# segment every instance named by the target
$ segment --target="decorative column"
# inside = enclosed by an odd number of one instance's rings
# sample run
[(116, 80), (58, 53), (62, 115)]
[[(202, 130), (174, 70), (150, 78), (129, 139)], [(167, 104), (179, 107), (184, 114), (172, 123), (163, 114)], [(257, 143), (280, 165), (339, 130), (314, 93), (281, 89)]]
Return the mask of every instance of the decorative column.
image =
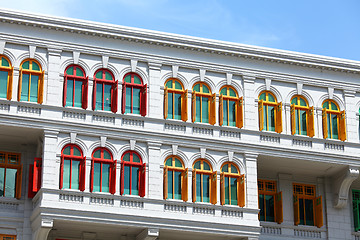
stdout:
[(58, 180), (59, 182), (59, 177), (60, 159), (57, 159), (56, 155), (57, 145), (57, 138), (59, 133), (57, 130), (53, 130), (47, 129), (48, 130), (44, 130), (44, 134), (42, 164), (42, 183), (41, 187), (44, 188), (58, 189), (59, 185)]
[(347, 141), (354, 142), (358, 142), (359, 140), (359, 132), (358, 134), (359, 128), (359, 123), (356, 119), (356, 115), (359, 111), (359, 109), (356, 109), (355, 92), (356, 91), (350, 90), (344, 90), (344, 94), (346, 119), (347, 140)]
[(158, 199), (162, 199), (162, 183), (162, 175), (160, 171), (161, 157), (161, 143), (157, 142), (148, 142), (148, 155), (149, 159), (147, 169), (147, 178), (148, 182), (147, 182), (146, 186), (148, 186), (147, 191), (147, 195), (149, 198)]
[(149, 73), (148, 94), (149, 92), (148, 101), (148, 107), (147, 112), (149, 117), (154, 117), (154, 118), (162, 116), (163, 109), (162, 105), (163, 107), (160, 91), (160, 79), (161, 67), (161, 63), (155, 62), (150, 62), (148, 63), (149, 69)]
[(254, 130), (258, 130), (258, 120), (256, 102), (255, 103), (256, 96), (254, 96), (255, 88), (255, 76), (245, 75), (243, 76), (244, 94), (244, 127), (245, 129)]
[(249, 152), (245, 152), (244, 156), (245, 160), (246, 174), (246, 207), (249, 208), (258, 209), (258, 196), (257, 175), (257, 159), (258, 155), (257, 153)]
[[(46, 96), (45, 100), (44, 98), (44, 103), (55, 106), (61, 106), (62, 104), (62, 100), (61, 102), (63, 92), (63, 88), (60, 83), (59, 78), (61, 59), (61, 54), (62, 50), (54, 47), (49, 47), (48, 50), (48, 58), (47, 81), (44, 82), (44, 96)], [(46, 76), (45, 79), (46, 81)]]

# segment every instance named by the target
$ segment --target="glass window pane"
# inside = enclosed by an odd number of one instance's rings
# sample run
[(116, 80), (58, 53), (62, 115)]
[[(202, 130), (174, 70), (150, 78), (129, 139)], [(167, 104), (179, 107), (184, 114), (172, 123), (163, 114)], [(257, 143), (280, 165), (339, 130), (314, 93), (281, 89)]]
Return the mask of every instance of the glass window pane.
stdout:
[(73, 72), (73, 67), (69, 67), (66, 71), (66, 74), (69, 75), (74, 75)]
[(202, 86), (202, 92), (205, 93), (210, 93), (209, 88), (207, 86), (203, 85)]
[(95, 76), (97, 79), (101, 79), (104, 77), (102, 77), (103, 75), (103, 71), (98, 71)]
[(197, 169), (201, 169), (200, 161), (198, 161), (194, 164), (194, 168)]
[(338, 139), (338, 115), (332, 114), (331, 113), (332, 119), (332, 133), (333, 137), (331, 138), (335, 139)]
[(124, 194), (130, 194), (130, 168), (129, 166), (125, 166), (124, 169)]
[(228, 102), (229, 102), (228, 100), (224, 100), (223, 103), (223, 125), (228, 126)]
[(33, 102), (37, 102), (38, 96), (38, 88), (39, 80), (39, 76), (35, 75), (31, 75), (31, 79), (30, 92), (30, 101)]
[(109, 178), (110, 168), (110, 164), (102, 164), (102, 192), (109, 192)]
[(181, 94), (174, 94), (175, 96), (174, 95), (175, 100), (174, 104), (175, 110), (174, 108), (175, 112), (174, 119), (181, 120)]
[(269, 123), (269, 131), (275, 131), (275, 108), (271, 106), (267, 107), (269, 108), (269, 118), (270, 116)]
[(307, 115), (306, 111), (302, 110), (300, 111), (301, 117), (301, 135), (307, 135)]
[(77, 147), (73, 147), (73, 155), (76, 156), (81, 156), (81, 152)]
[(200, 92), (200, 84), (196, 84), (193, 88), (193, 91)]
[(1, 167), (0, 168), (0, 197), (4, 196), (4, 188), (5, 172), (5, 168)]
[(220, 92), (220, 96), (221, 95), (227, 96), (227, 88), (223, 88)]
[(104, 159), (112, 160), (111, 159), (111, 154), (106, 150), (104, 150)]
[(173, 191), (174, 193), (173, 188), (173, 171), (168, 171), (168, 197), (169, 199), (173, 199)]
[(168, 158), (170, 159), (167, 159), (165, 165), (168, 166), (172, 166), (172, 158)]
[(174, 190), (174, 195), (175, 193), (174, 199), (181, 199), (181, 172), (175, 171), (174, 172), (175, 176), (174, 177), (174, 185), (175, 189)]
[(304, 199), (300, 198), (299, 199), (299, 204), (300, 220), (300, 225), (304, 225), (305, 224), (304, 213)]
[(140, 78), (138, 76), (134, 75), (134, 83), (137, 84), (142, 84), (142, 82)]
[(8, 77), (8, 72), (6, 71), (0, 71), (0, 98), (5, 98), (7, 97), (7, 93)]
[(113, 79), (111, 75), (109, 72), (105, 71), (105, 79), (108, 80), (113, 80)]
[(74, 106), (77, 107), (82, 107), (82, 83), (83, 85), (82, 81), (75, 81), (75, 93)]
[(1, 66), (8, 67), (10, 66), (9, 62), (7, 60), (7, 58), (6, 60), (3, 56), (2, 59)]
[(129, 162), (130, 160), (130, 153), (126, 153), (123, 157), (123, 161)]
[(133, 157), (133, 162), (140, 163), (141, 162), (139, 157), (138, 156), (138, 155), (133, 153), (132, 155)]
[(175, 159), (175, 167), (182, 167), (182, 164), (180, 160), (176, 158)]
[(139, 168), (137, 167), (132, 167), (132, 171), (131, 188), (131, 195), (138, 195), (139, 193)]
[(235, 101), (229, 101), (229, 126), (236, 126), (236, 106)]
[(64, 160), (63, 173), (63, 188), (65, 189), (69, 189), (70, 187), (70, 171), (71, 165), (70, 167), (71, 161), (69, 160)]
[(329, 102), (327, 101), (323, 104), (323, 108), (328, 109), (329, 109)]
[(297, 97), (295, 97), (291, 100), (291, 104), (293, 104), (298, 105), (297, 101)]
[(208, 163), (204, 162), (203, 163), (203, 169), (206, 170), (210, 170), (210, 167)]
[(305, 211), (306, 221), (306, 225), (308, 225), (313, 226), (314, 224), (314, 217), (313, 200), (311, 199), (305, 199)]
[(25, 69), (29, 70), (29, 61), (27, 61), (22, 64), (22, 68)]
[(175, 89), (182, 90), (182, 85), (177, 81), (175, 81)]
[(203, 175), (203, 202), (210, 202), (210, 176), (208, 175)]
[(299, 111), (301, 111), (297, 109), (296, 111), (295, 109), (295, 117), (296, 121), (295, 119), (296, 127), (296, 134), (300, 134), (299, 131), (300, 133), (299, 126), (300, 128), (299, 123), (300, 119), (299, 118)]
[(265, 221), (265, 211), (264, 200), (264, 196), (263, 194), (259, 194), (259, 201), (260, 217), (260, 221)]
[(169, 91), (168, 96), (168, 117), (169, 119), (173, 119), (173, 93), (170, 93)]
[(66, 99), (66, 106), (73, 106), (73, 87), (74, 81), (72, 80), (67, 80)]
[(225, 164), (222, 168), (221, 172), (228, 172), (228, 164)]
[(304, 99), (300, 98), (300, 105), (303, 106), (307, 106), (307, 105)]
[(104, 86), (104, 111), (111, 111), (111, 85), (107, 84), (104, 84), (105, 88)]
[(136, 88), (133, 88), (133, 113), (136, 114), (140, 114), (140, 89)]
[(131, 94), (132, 90), (132, 88), (128, 87), (126, 89), (126, 100), (125, 113), (131, 113), (132, 111), (131, 104), (132, 98)]
[(268, 94), (268, 101), (271, 102), (275, 102), (275, 99), (273, 95), (272, 94)]
[(125, 82), (130, 83), (131, 83), (131, 75), (127, 75), (124, 79)]
[(84, 77), (84, 75), (83, 71), (79, 68), (77, 66), (76, 71), (76, 76), (83, 77)]
[(19, 159), (18, 155), (14, 154), (8, 154), (8, 163), (11, 164), (19, 164), (20, 162), (19, 163)]
[(331, 138), (331, 128), (332, 130), (331, 121), (331, 114), (327, 114), (327, 119), (328, 133), (328, 138)]
[(196, 117), (195, 122), (201, 122), (201, 97), (197, 96), (196, 99)]
[(79, 189), (79, 179), (80, 161), (77, 161), (73, 160), (72, 162), (71, 171), (72, 169), (71, 176), (71, 189)]
[(101, 150), (100, 149), (96, 151), (95, 151), (93, 155), (94, 158), (101, 158)]
[(22, 74), (22, 78), (21, 95), (21, 99), (19, 100), (24, 101), (28, 101), (29, 87), (29, 82), (30, 78), (29, 74)]
[(263, 116), (264, 114), (263, 118), (264, 120), (263, 122), (264, 124), (263, 129), (268, 131), (269, 130), (268, 127), (268, 106), (266, 105), (263, 106), (264, 109), (263, 114), (264, 112)]
[(229, 192), (230, 194), (229, 181), (229, 177), (225, 177), (225, 182), (224, 180), (225, 184), (225, 204), (229, 204), (230, 200), (230, 196)]
[(14, 198), (15, 197), (16, 183), (17, 169), (12, 169), (8, 168), (4, 171), (6, 171), (5, 190), (5, 197), (10, 197)]
[(103, 104), (102, 106), (103, 100), (103, 84), (97, 83), (96, 86), (96, 110), (102, 110), (103, 108)]
[(100, 192), (101, 178), (101, 164), (99, 163), (94, 163), (94, 174), (93, 178), (94, 176), (93, 185), (93, 191), (96, 192)]
[(235, 178), (230, 178), (231, 190), (231, 205), (237, 205), (237, 179)]
[(338, 110), (337, 106), (335, 105), (337, 104), (331, 103), (331, 110)]
[(70, 151), (71, 147), (69, 146), (67, 147), (63, 150), (63, 154), (66, 155), (70, 155)]
[(238, 173), (238, 171), (235, 166), (231, 165), (231, 172), (234, 173)]
[(204, 97), (202, 99), (202, 122), (205, 123), (209, 123), (209, 99)]
[(166, 83), (166, 87), (171, 88), (172, 88), (172, 80), (170, 80)]
[(274, 204), (274, 196), (270, 195), (265, 195), (266, 207), (266, 221), (273, 221), (271, 222), (275, 221)]
[(230, 88), (229, 90), (230, 96), (235, 97), (236, 97), (236, 94), (234, 90)]
[(35, 62), (33, 60), (32, 65), (32, 70), (39, 71), (40, 69), (39, 65)]
[(201, 202), (201, 174), (196, 174), (196, 202)]
[(262, 93), (259, 98), (259, 100), (263, 100), (266, 101), (266, 93)]

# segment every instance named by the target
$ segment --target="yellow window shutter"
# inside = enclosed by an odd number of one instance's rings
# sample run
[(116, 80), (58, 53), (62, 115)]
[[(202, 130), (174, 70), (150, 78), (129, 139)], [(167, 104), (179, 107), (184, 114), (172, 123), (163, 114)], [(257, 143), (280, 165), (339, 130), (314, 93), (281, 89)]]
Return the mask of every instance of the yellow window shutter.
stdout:
[(216, 123), (216, 93), (215, 93), (213, 94), (212, 95), (210, 101), (210, 117), (209, 122), (212, 126), (213, 125)]
[(192, 202), (196, 202), (196, 169), (193, 169), (192, 172)]
[(293, 199), (294, 215), (294, 225), (299, 225), (300, 221), (300, 217), (299, 204), (299, 200), (297, 195), (293, 195)]
[(245, 205), (245, 176), (244, 174), (238, 177), (238, 193), (237, 191), (238, 197), (238, 206), (240, 207), (244, 207)]
[(319, 196), (319, 197), (315, 199), (315, 225), (319, 228), (321, 228), (323, 225), (323, 213), (322, 200), (322, 196)]
[(282, 196), (282, 192), (280, 192), (275, 195), (275, 212), (276, 216), (275, 214), (276, 219), (275, 221), (279, 224), (283, 222), (283, 205)]
[(164, 184), (163, 187), (163, 195), (164, 199), (167, 199), (168, 197), (168, 168), (166, 165), (164, 168), (163, 183)]
[(346, 132), (346, 117), (345, 110), (344, 110), (340, 112), (339, 127), (340, 132), (339, 136), (341, 141), (345, 141), (347, 139)]
[(242, 128), (243, 126), (243, 97), (240, 97), (237, 102), (237, 107), (236, 112), (237, 110), (236, 117), (236, 125), (238, 128)]
[(224, 118), (223, 113), (223, 95), (220, 95), (219, 100), (219, 125), (222, 126), (223, 124), (223, 116)]
[(326, 139), (327, 139), (328, 135), (327, 117), (327, 110), (324, 108), (322, 111), (322, 115), (323, 131), (323, 138)]
[(186, 89), (182, 95), (182, 100), (181, 113), (181, 117), (182, 121), (186, 122), (188, 119), (188, 110), (187, 112), (188, 106), (188, 101), (187, 96), (188, 90)]
[(278, 104), (276, 108), (276, 121), (275, 125), (276, 131), (277, 133), (281, 133), (282, 131), (282, 102), (278, 103)]
[(192, 93), (192, 122), (195, 122), (196, 116), (196, 93), (194, 90)]
[(216, 204), (217, 202), (217, 171), (214, 171), (211, 175), (211, 202), (212, 204)]
[(22, 73), (23, 75), (22, 71), (22, 67), (21, 69), (20, 67), (19, 76), (18, 91), (17, 99), (19, 102), (21, 98), (22, 82)]
[(164, 92), (164, 119), (167, 119), (168, 113), (168, 91), (167, 87), (165, 87)]
[(43, 103), (44, 83), (44, 77), (45, 71), (43, 71), (39, 80), (38, 95), (38, 103), (41, 104)]
[(308, 117), (308, 135), (309, 137), (313, 137), (314, 135), (314, 108), (313, 106), (309, 108)]
[(23, 167), (21, 164), (21, 166), (18, 170), (16, 174), (16, 197), (17, 199), (21, 199), (22, 182), (22, 175)]
[(296, 131), (296, 119), (295, 110), (296, 112), (295, 108), (295, 104), (291, 104), (290, 108), (291, 118), (291, 134), (294, 135), (295, 135)]
[(188, 201), (188, 168), (186, 168), (182, 173), (182, 182), (181, 191), (182, 199), (184, 202)]
[(225, 204), (225, 173), (221, 173), (220, 176), (220, 204), (223, 205)]
[(9, 73), (8, 83), (7, 94), (7, 100), (11, 100), (12, 99), (12, 95), (13, 81), (14, 67), (12, 67), (10, 72)]
[(259, 100), (258, 104), (259, 120), (259, 131), (262, 131), (264, 126), (264, 111), (263, 100)]

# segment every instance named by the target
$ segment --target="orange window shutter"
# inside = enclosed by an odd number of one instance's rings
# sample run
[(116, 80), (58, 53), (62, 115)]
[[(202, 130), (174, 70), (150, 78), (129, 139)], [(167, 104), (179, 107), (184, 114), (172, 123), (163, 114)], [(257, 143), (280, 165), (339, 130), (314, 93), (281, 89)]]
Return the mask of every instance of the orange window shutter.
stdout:
[(216, 123), (216, 93), (215, 93), (213, 94), (212, 94), (210, 102), (210, 118), (209, 122), (212, 126), (213, 125)]
[(319, 196), (319, 197), (315, 199), (315, 225), (319, 228), (321, 228), (323, 225), (323, 213), (322, 200), (322, 196)]
[(315, 134), (314, 129), (314, 108), (313, 106), (309, 108), (308, 117), (308, 135), (309, 137), (313, 137)]
[(279, 225), (280, 224), (283, 222), (283, 205), (282, 196), (282, 192), (280, 192), (275, 195), (275, 205), (276, 221)]
[(196, 93), (194, 90), (192, 93), (192, 122), (195, 122), (196, 114)]
[(11, 100), (12, 99), (12, 95), (13, 81), (14, 67), (12, 67), (10, 72), (9, 73), (8, 85), (7, 92), (7, 100)]
[(259, 120), (259, 131), (262, 131), (264, 126), (264, 109), (263, 100), (259, 100), (258, 104)]
[(216, 204), (217, 202), (217, 171), (214, 171), (211, 175), (211, 202), (212, 204)]
[(182, 186), (181, 190), (182, 200), (185, 202), (189, 201), (188, 200), (188, 168), (186, 168), (182, 173)]
[(192, 172), (192, 202), (196, 202), (196, 169), (193, 169)]
[(223, 116), (224, 118), (223, 113), (223, 95), (220, 95), (219, 100), (219, 125), (222, 126), (223, 124)]
[(327, 117), (327, 110), (324, 108), (322, 111), (322, 115), (323, 131), (323, 138), (326, 139), (327, 139), (328, 135)]
[(167, 87), (165, 87), (164, 92), (164, 119), (167, 119), (168, 113), (168, 91)]
[(245, 176), (244, 174), (238, 177), (238, 206), (240, 207), (244, 207), (245, 205)]
[(340, 139), (341, 141), (345, 141), (347, 139), (346, 134), (346, 117), (345, 110), (344, 110), (340, 112), (339, 126), (340, 132)]
[(291, 104), (290, 108), (291, 118), (291, 134), (294, 135), (295, 135), (296, 131), (296, 117), (295, 113), (296, 109), (295, 108), (295, 104)]
[(16, 197), (17, 199), (21, 199), (22, 182), (22, 176), (23, 166), (21, 165), (19, 169), (18, 167), (18, 171), (16, 175)]
[(186, 122), (188, 119), (188, 110), (187, 112), (188, 107), (188, 103), (187, 94), (188, 90), (185, 90), (183, 94), (182, 95), (182, 100), (181, 113), (181, 117), (182, 121)]
[(163, 198), (166, 200), (168, 197), (168, 168), (166, 165), (164, 168), (163, 183)]
[(220, 204), (223, 205), (225, 204), (225, 173), (221, 173), (220, 176)]
[(294, 215), (294, 225), (299, 225), (300, 221), (300, 217), (299, 204), (299, 200), (297, 195), (293, 195), (293, 199)]
[(22, 70), (22, 68), (20, 68), (19, 74), (19, 78), (18, 91), (17, 100), (20, 101), (21, 97), (22, 83), (22, 73), (23, 75)]
[(242, 128), (243, 126), (243, 97), (240, 97), (237, 102), (237, 108), (236, 112), (237, 110), (236, 117), (236, 124), (238, 128)]
[(45, 71), (42, 71), (42, 72), (41, 76), (39, 80), (38, 95), (38, 103), (41, 104), (43, 103), (44, 87), (44, 77)]
[(276, 108), (276, 121), (275, 125), (276, 127), (276, 131), (277, 133), (281, 133), (282, 131), (282, 102), (278, 103), (278, 104)]

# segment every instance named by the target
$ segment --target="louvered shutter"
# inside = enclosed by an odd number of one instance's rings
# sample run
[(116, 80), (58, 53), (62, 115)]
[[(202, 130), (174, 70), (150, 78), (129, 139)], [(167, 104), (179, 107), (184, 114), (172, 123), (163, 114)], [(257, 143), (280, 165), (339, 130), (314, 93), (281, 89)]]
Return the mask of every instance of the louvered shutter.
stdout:
[(346, 117), (345, 110), (344, 110), (340, 112), (339, 121), (339, 128), (340, 132), (339, 136), (341, 141), (345, 141), (347, 139), (346, 128)]
[(359, 209), (360, 211), (359, 206), (359, 201), (355, 200), (357, 201), (353, 201), (353, 210), (354, 224), (355, 232), (359, 231), (360, 229), (360, 218)]
[(219, 125), (222, 126), (223, 124), (223, 116), (224, 118), (223, 111), (223, 95), (220, 95), (219, 100)]
[(84, 79), (83, 85), (82, 98), (82, 108), (86, 110), (88, 106), (88, 87), (89, 83), (88, 78), (87, 76), (85, 81)]
[(19, 78), (18, 91), (17, 100), (20, 101), (21, 99), (22, 82), (22, 74), (23, 76), (22, 70), (23, 72), (22, 68), (20, 68), (19, 73)]
[(60, 163), (60, 176), (59, 185), (59, 189), (62, 189), (63, 187), (63, 179), (64, 163), (64, 158), (62, 155)]
[(210, 117), (209, 122), (212, 126), (213, 125), (216, 123), (216, 93), (212, 94), (212, 95), (210, 99)]
[(80, 164), (81, 164), (80, 171), (79, 188), (80, 191), (84, 191), (85, 189), (85, 180), (86, 174), (85, 176), (86, 170), (86, 157), (84, 157)]
[(164, 92), (164, 119), (167, 119), (168, 113), (168, 91), (167, 87), (165, 87)]
[(319, 197), (315, 199), (315, 225), (319, 228), (321, 228), (323, 225), (323, 213), (322, 200), (322, 196), (319, 196)]
[(22, 182), (22, 176), (23, 166), (21, 165), (18, 169), (17, 173), (16, 174), (16, 197), (17, 199), (21, 199)]
[(116, 113), (118, 109), (118, 81), (115, 81), (115, 82), (113, 86), (112, 96), (111, 111), (114, 113)]
[(279, 224), (283, 222), (283, 205), (282, 196), (282, 192), (280, 192), (275, 195), (275, 201), (276, 219), (275, 221)]
[(296, 115), (295, 110), (296, 112), (295, 105), (296, 104), (291, 104), (290, 108), (291, 124), (291, 134), (294, 135), (295, 135), (296, 131)]
[(282, 102), (278, 103), (278, 104), (276, 108), (276, 121), (275, 125), (276, 131), (277, 133), (281, 133), (282, 131)]
[(90, 176), (91, 180), (90, 185), (90, 192), (93, 192), (94, 178), (94, 168), (95, 162), (94, 164), (94, 159), (92, 159), (91, 162), (91, 172)]
[(188, 101), (187, 96), (188, 90), (185, 90), (183, 94), (182, 95), (182, 102), (181, 113), (181, 117), (182, 121), (186, 122), (188, 119)]
[(314, 127), (314, 108), (313, 106), (309, 108), (308, 121), (308, 136), (310, 137), (314, 137), (314, 132), (315, 134)]
[(111, 170), (110, 187), (110, 192), (111, 194), (115, 194), (116, 192), (116, 174), (117, 160), (116, 160), (112, 163)]
[(66, 105), (67, 91), (67, 75), (66, 73), (64, 77), (63, 92), (63, 107), (67, 106)]
[(300, 217), (299, 204), (299, 200), (297, 195), (295, 195), (293, 196), (293, 200), (294, 216), (294, 225), (299, 225), (300, 221)]
[(95, 110), (96, 108), (96, 88), (97, 82), (95, 77), (94, 80), (93, 87), (92, 106), (92, 110)]
[(7, 91), (7, 100), (11, 100), (12, 99), (12, 95), (13, 81), (14, 68), (13, 66), (8, 74), (9, 74), (8, 86)]
[(41, 104), (43, 103), (44, 89), (44, 77), (45, 71), (42, 71), (41, 76), (39, 80), (38, 95), (38, 103)]
[(236, 117), (236, 125), (238, 128), (242, 128), (244, 123), (243, 116), (243, 97), (240, 97), (237, 101), (237, 107), (236, 112), (237, 110)]
[(142, 197), (146, 196), (145, 195), (146, 189), (146, 163), (144, 163), (141, 168), (140, 177), (140, 182), (139, 186), (140, 186), (139, 192), (139, 196)]
[(188, 200), (188, 168), (186, 168), (182, 173), (182, 181), (181, 190), (182, 200), (185, 202), (189, 201)]
[(192, 93), (192, 122), (195, 122), (196, 118), (196, 93), (194, 90)]
[(124, 80), (124, 83), (122, 85), (122, 103), (121, 101), (122, 106), (121, 104), (122, 108), (121, 108), (122, 110), (122, 114), (124, 114), (126, 109), (126, 83)]
[(259, 100), (258, 104), (259, 120), (259, 131), (262, 131), (264, 127), (264, 111), (263, 106), (264, 108), (263, 101), (264, 100)]
[(322, 111), (322, 115), (323, 131), (323, 138), (326, 139), (327, 139), (328, 135), (327, 117), (327, 110), (324, 108)]
[(33, 190), (33, 180), (34, 170), (34, 166), (35, 165), (31, 164), (29, 166), (29, 174), (28, 189), (28, 198), (32, 198), (34, 197), (36, 193)]
[(238, 177), (238, 194), (237, 192), (238, 196), (238, 206), (243, 207), (245, 206), (245, 176), (244, 174)]
[(217, 202), (217, 173), (215, 170), (211, 175), (211, 202), (212, 204), (216, 204)]
[(33, 178), (33, 182), (32, 187), (33, 185), (33, 190), (35, 193), (39, 191), (41, 187), (42, 173), (42, 159), (40, 158), (36, 158), (35, 157), (33, 167), (34, 165), (33, 171), (34, 169)]
[(121, 163), (121, 172), (120, 176), (121, 174), (120, 178), (121, 182), (120, 180), (120, 194), (123, 195), (124, 193), (124, 180), (125, 178), (124, 173), (124, 169), (125, 165), (123, 161)]
[(220, 175), (220, 204), (223, 205), (225, 204), (225, 173), (222, 172)]
[(163, 198), (166, 200), (168, 197), (168, 166), (164, 166), (163, 182)]
[(146, 116), (147, 112), (147, 84), (145, 84), (141, 90), (141, 102), (140, 100), (141, 106), (140, 105), (141, 112), (141, 116)]

